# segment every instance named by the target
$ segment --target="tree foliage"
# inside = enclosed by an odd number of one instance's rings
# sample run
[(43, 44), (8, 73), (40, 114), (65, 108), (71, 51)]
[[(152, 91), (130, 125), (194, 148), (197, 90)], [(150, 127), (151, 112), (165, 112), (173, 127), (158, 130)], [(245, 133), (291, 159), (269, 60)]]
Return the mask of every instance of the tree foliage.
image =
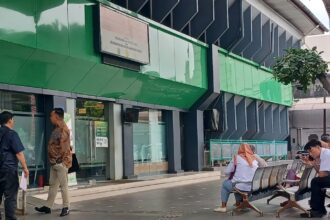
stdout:
[[(276, 63), (273, 67), (273, 75), (275, 79), (284, 84), (287, 85), (291, 83), (306, 92), (307, 88), (312, 84), (315, 84), (316, 79), (325, 78), (325, 74), (328, 70), (327, 63), (323, 60), (321, 56), (322, 52), (317, 51), (316, 47), (309, 49), (303, 49), (291, 48), (286, 50), (285, 56), (276, 59)], [(320, 80), (323, 85), (325, 89), (327, 89), (322, 80)]]

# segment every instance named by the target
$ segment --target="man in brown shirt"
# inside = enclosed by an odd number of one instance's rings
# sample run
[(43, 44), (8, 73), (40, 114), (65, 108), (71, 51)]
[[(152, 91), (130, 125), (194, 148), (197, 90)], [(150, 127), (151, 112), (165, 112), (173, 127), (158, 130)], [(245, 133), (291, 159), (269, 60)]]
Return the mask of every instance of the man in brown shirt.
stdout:
[(56, 108), (51, 112), (50, 119), (52, 123), (55, 127), (51, 135), (48, 145), (48, 153), (49, 161), (51, 165), (50, 171), (49, 188), (48, 198), (45, 206), (40, 208), (36, 207), (35, 210), (46, 214), (50, 214), (56, 197), (59, 186), (61, 190), (63, 202), (63, 207), (62, 211), (60, 215), (61, 217), (65, 216), (69, 214), (69, 207), (68, 182), (68, 170), (72, 165), (72, 157), (70, 149), (70, 132), (64, 121), (64, 110), (60, 108)]

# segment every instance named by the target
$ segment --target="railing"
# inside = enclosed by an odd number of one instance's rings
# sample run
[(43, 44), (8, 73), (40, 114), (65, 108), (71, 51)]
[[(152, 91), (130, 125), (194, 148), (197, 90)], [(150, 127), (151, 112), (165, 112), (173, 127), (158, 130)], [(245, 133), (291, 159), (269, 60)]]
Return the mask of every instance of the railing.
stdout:
[(209, 156), (211, 165), (213, 166), (215, 161), (222, 161), (231, 160), (235, 154), (237, 154), (238, 149), (240, 144), (245, 143), (249, 144), (254, 145), (256, 149), (256, 153), (260, 156), (264, 158), (272, 159), (274, 161), (282, 159), (287, 159), (287, 147), (288, 143), (285, 141), (274, 141), (240, 140), (217, 140), (213, 139), (209, 141), (210, 148), (210, 152)]

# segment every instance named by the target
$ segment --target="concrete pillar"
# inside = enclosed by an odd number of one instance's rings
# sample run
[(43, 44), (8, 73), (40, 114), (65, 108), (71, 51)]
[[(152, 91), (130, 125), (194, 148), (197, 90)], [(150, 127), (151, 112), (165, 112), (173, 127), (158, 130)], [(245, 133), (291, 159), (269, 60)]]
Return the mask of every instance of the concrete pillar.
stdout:
[(280, 109), (280, 121), (281, 135), (280, 140), (283, 140), (287, 138), (289, 134), (289, 130), (288, 115), (288, 108), (286, 107), (282, 107), (284, 108)]
[(227, 130), (226, 131), (223, 135), (222, 138), (225, 139), (229, 139), (233, 133), (237, 130), (237, 126), (236, 119), (237, 121), (236, 114), (236, 109), (235, 100), (235, 96), (232, 96), (226, 103), (225, 108), (226, 122), (226, 126)]
[(110, 103), (106, 109), (108, 117), (109, 127), (108, 125), (109, 132), (108, 130), (109, 136), (109, 143), (110, 149), (109, 147), (108, 155), (106, 175), (107, 179), (117, 180), (123, 178), (123, 139), (122, 116), (122, 107), (120, 104)]
[(264, 104), (259, 102), (258, 100), (257, 104), (258, 102), (258, 131), (253, 138), (255, 139), (259, 139), (264, 135), (265, 131), (265, 111)]
[(243, 137), (243, 139), (247, 140), (253, 138), (253, 137), (258, 131), (258, 105), (257, 101), (253, 100), (251, 100), (251, 102), (247, 107), (247, 132)]
[(275, 107), (274, 105), (273, 116), (273, 131), (275, 138), (275, 140), (279, 140), (281, 136), (280, 133), (281, 133), (280, 124), (280, 110), (279, 110), (280, 108), (277, 104)]
[[(122, 125), (123, 134), (122, 132), (123, 144), (123, 174), (124, 178), (133, 178), (134, 176), (134, 160), (133, 141), (133, 124), (131, 123), (127, 123), (123, 122)], [(123, 109), (124, 110), (132, 106), (125, 105), (124, 104)]]
[(269, 105), (265, 106), (265, 121), (264, 119), (265, 127), (265, 131), (264, 135), (261, 136), (262, 139), (269, 140), (274, 140), (273, 127), (273, 107), (270, 103)]
[(178, 111), (165, 111), (164, 114), (164, 119), (166, 123), (167, 146), (168, 158), (169, 173), (178, 173), (182, 172), (181, 163), (181, 138), (180, 117), (180, 112)]
[(238, 98), (236, 104), (236, 129), (234, 133), (230, 136), (230, 139), (242, 139), (242, 137), (247, 131), (247, 114), (246, 103), (246, 99), (241, 97), (236, 97)]
[(184, 114), (184, 134), (185, 138), (184, 145), (184, 170), (189, 171), (198, 171), (202, 170), (204, 157), (203, 158), (204, 150), (204, 134), (203, 129), (204, 131), (203, 116), (203, 111), (198, 110), (194, 110)]

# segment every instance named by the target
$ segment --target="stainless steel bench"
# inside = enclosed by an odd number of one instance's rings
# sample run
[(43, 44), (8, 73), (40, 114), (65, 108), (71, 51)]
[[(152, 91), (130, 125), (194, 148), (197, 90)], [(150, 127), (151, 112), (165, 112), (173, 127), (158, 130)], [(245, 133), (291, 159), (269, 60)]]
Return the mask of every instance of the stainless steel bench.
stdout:
[[(239, 206), (238, 206), (233, 210), (232, 214), (237, 211), (248, 208), (253, 210), (257, 212), (261, 217), (264, 213), (250, 202), (264, 198), (265, 198), (271, 195), (277, 190), (277, 186), (281, 184), (286, 170), (287, 168), (287, 164), (280, 164), (282, 165), (277, 165), (265, 167), (258, 167), (251, 182), (244, 182), (247, 183), (251, 183), (251, 192), (245, 192), (241, 191), (235, 187), (234, 188), (233, 193), (237, 193), (241, 195), (243, 199)], [(241, 183), (243, 182), (237, 182), (234, 184)]]
[(267, 201), (267, 205), (272, 200), (277, 197), (283, 197), (288, 199), (288, 200), (284, 207), (281, 208), (277, 210), (277, 217), (279, 217), (280, 213), (287, 209), (294, 208), (296, 208), (306, 213), (308, 213), (309, 212), (298, 204), (298, 201), (308, 197), (310, 196), (310, 185), (312, 180), (316, 175), (317, 173), (315, 169), (311, 167), (306, 167), (303, 172), (302, 176), (300, 180), (283, 180), (283, 182), (288, 183), (298, 183), (298, 185), (292, 187), (286, 188), (281, 185), (279, 185), (279, 189), (275, 191), (274, 195), (269, 199)]

